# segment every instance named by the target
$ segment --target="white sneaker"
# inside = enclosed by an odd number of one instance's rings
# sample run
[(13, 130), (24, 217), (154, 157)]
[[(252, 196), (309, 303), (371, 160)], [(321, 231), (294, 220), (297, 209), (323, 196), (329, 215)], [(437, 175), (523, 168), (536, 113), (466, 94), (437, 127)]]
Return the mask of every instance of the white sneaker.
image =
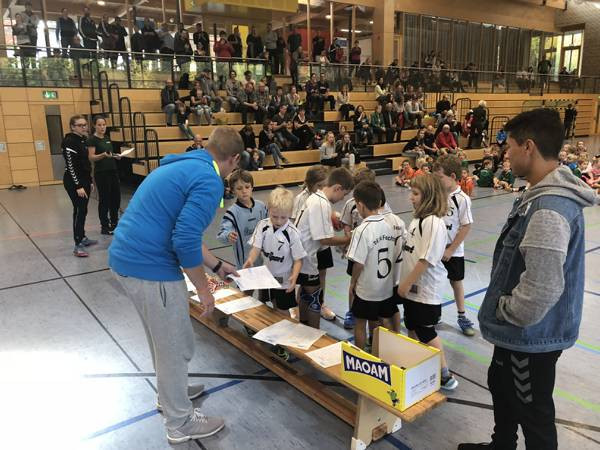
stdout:
[(321, 317), (326, 320), (331, 321), (335, 320), (336, 316), (335, 312), (328, 307), (324, 305), (322, 305), (321, 310)]
[(217, 433), (224, 428), (225, 424), (224, 419), (219, 417), (209, 417), (201, 413), (199, 408), (195, 408), (193, 413), (185, 424), (176, 430), (167, 430), (167, 438), (170, 444), (179, 444), (194, 439), (199, 439), (211, 436)]

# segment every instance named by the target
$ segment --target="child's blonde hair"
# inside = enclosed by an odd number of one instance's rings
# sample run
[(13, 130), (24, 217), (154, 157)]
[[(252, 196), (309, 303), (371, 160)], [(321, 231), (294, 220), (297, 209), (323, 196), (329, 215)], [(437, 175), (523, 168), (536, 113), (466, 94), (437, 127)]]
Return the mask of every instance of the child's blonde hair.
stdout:
[(570, 162), (576, 162), (578, 158), (577, 154), (571, 153), (567, 155), (567, 161)]
[(411, 187), (420, 191), (421, 195), (421, 204), (414, 210), (414, 217), (422, 219), (430, 215), (434, 215), (438, 217), (443, 217), (447, 212), (448, 205), (447, 202), (447, 194), (443, 185), (437, 176), (430, 174), (426, 174), (419, 177), (413, 178), (411, 182)]
[(363, 167), (359, 169), (358, 170), (353, 177), (355, 186), (364, 181), (367, 181), (374, 182), (376, 178), (376, 176), (375, 172), (371, 169), (367, 167)]
[(316, 191), (319, 184), (324, 185), (327, 179), (329, 172), (325, 166), (321, 165), (314, 165), (308, 169), (305, 176), (304, 187), (308, 189), (311, 193)]
[(278, 187), (270, 193), (267, 204), (269, 210), (276, 210), (283, 213), (288, 213), (291, 215), (293, 208), (294, 195), (291, 191), (286, 189), (282, 187)]
[(465, 152), (462, 150), (460, 150), (457, 154), (458, 157), (462, 160), (467, 160), (467, 156)]
[(427, 162), (426, 158), (418, 158), (415, 164), (417, 169), (421, 169), (423, 165), (427, 163)]

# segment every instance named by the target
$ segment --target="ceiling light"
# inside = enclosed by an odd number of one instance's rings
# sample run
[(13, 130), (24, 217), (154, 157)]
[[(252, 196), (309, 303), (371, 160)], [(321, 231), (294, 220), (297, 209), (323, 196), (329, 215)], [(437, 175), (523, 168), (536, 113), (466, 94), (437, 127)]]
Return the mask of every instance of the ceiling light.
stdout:
[(373, 25), (373, 23), (374, 23), (372, 19), (371, 21), (370, 19), (369, 24)]
[(329, 20), (330, 18), (331, 20), (331, 15), (328, 14), (324, 17)]
[(98, 0), (97, 3), (100, 6), (105, 6), (106, 2), (103, 0)]
[[(348, 32), (350, 31), (347, 29), (342, 29), (339, 31), (347, 33)], [(355, 33), (359, 34), (363, 32), (360, 30), (354, 30), (354, 34)]]

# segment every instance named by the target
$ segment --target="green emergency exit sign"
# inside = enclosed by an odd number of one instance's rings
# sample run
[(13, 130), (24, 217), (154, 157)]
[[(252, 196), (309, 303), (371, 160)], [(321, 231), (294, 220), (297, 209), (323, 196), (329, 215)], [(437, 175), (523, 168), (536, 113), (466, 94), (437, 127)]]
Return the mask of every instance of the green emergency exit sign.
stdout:
[(57, 91), (45, 90), (43, 92), (43, 98), (47, 100), (53, 99), (52, 100), (59, 98), (58, 97), (58, 93)]

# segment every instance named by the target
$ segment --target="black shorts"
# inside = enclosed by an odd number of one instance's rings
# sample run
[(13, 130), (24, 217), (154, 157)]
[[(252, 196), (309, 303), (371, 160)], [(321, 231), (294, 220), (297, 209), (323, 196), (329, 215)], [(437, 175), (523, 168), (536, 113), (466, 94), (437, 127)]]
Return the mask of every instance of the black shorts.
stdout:
[(334, 266), (332, 251), (330, 246), (325, 249), (321, 250), (317, 252), (317, 265), (319, 271), (330, 268)]
[(285, 289), (264, 289), (259, 291), (259, 300), (265, 303), (270, 300), (278, 309), (285, 310), (292, 308), (297, 306), (296, 300), (295, 291), (287, 293)]
[(393, 292), (392, 299), (396, 305), (401, 305), (403, 304), (405, 299), (400, 296), (397, 291), (398, 287), (399, 286), (395, 286)]
[(404, 313), (404, 322), (407, 329), (416, 333), (420, 341), (426, 344), (438, 336), (434, 326), (439, 322), (442, 309), (441, 304), (434, 305), (417, 302), (407, 299), (403, 299)]
[(302, 273), (301, 272), (298, 276), (297, 280), (297, 284), (301, 286), (313, 287), (317, 287), (320, 286), (320, 279), (318, 274), (316, 275), (310, 275)]
[(352, 304), (351, 311), (355, 318), (367, 320), (376, 321), (382, 318), (388, 319), (398, 312), (397, 306), (391, 298), (381, 301), (367, 301), (360, 298), (355, 294)]
[(464, 257), (452, 257), (447, 261), (442, 261), (448, 273), (447, 278), (452, 281), (462, 281), (464, 278), (465, 266)]

